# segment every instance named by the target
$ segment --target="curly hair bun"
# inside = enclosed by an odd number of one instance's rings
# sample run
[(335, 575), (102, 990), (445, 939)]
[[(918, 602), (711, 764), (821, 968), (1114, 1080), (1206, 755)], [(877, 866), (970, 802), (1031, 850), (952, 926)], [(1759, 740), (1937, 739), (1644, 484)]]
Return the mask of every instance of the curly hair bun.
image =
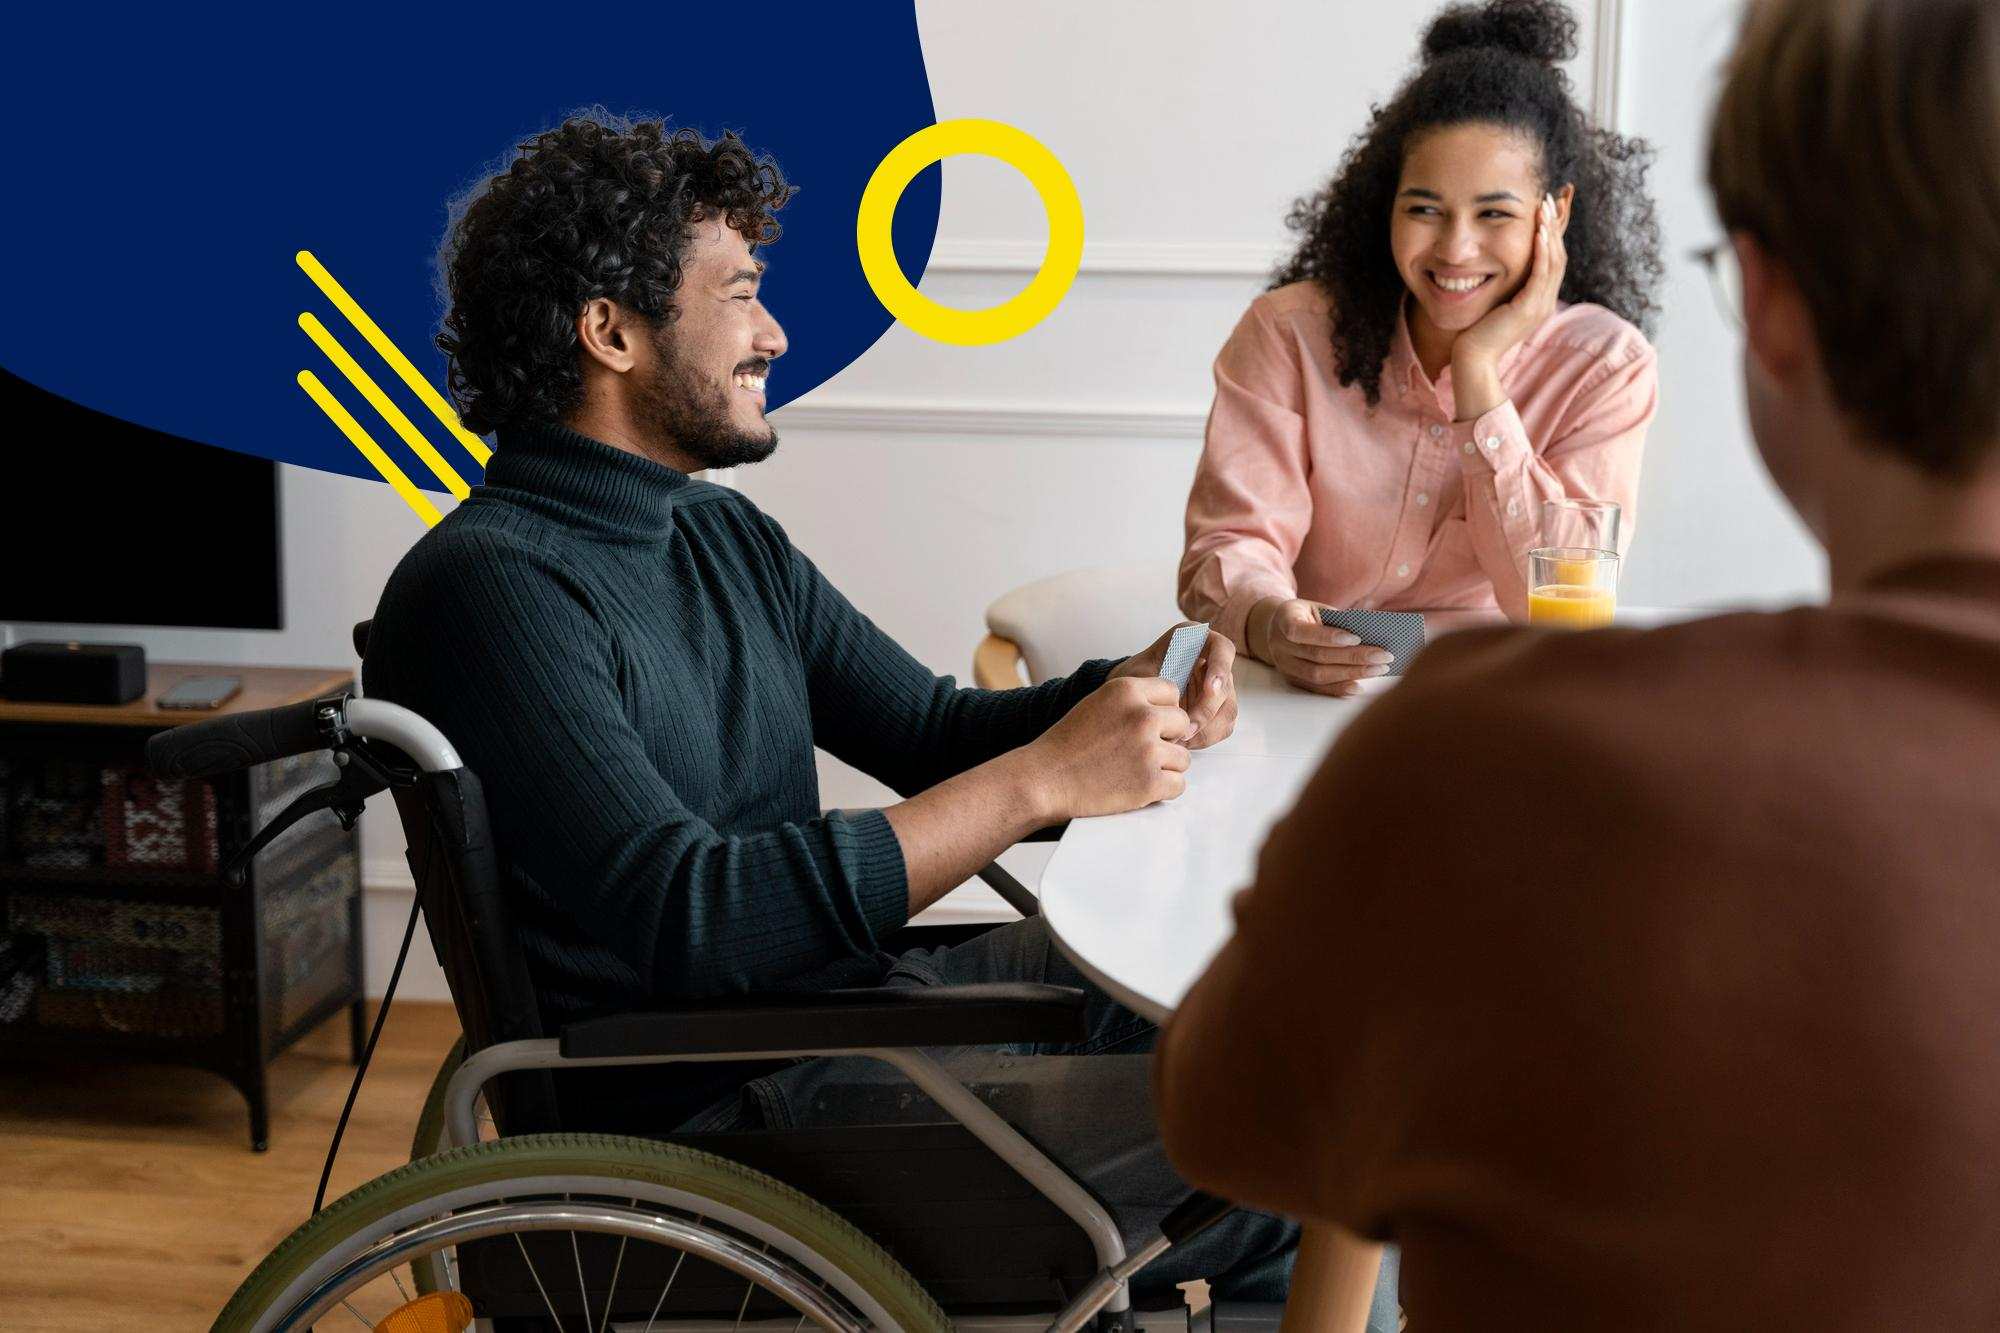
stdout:
[(1573, 58), (1577, 51), (1577, 20), (1560, 0), (1488, 0), (1480, 4), (1457, 4), (1447, 9), (1432, 22), (1424, 37), (1421, 56), (1426, 64), (1455, 51), (1482, 48), (1498, 48), (1550, 65)]

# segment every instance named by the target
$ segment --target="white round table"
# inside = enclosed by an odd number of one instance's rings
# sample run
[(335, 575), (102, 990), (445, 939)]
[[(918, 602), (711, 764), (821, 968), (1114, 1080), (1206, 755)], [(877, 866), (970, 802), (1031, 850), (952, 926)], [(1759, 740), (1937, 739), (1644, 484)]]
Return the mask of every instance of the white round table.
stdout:
[(1233, 930), (1228, 903), (1236, 891), (1250, 883), (1257, 853), (1271, 825), (1288, 809), (1340, 730), (1391, 680), (1386, 677), (1356, 699), (1332, 699), (1291, 688), (1262, 663), (1239, 660), (1236, 675), (1240, 717), (1234, 734), (1219, 746), (1191, 754), (1186, 789), (1179, 799), (1129, 813), (1071, 821), (1040, 879), (1041, 913), (1059, 947), (1089, 978), (1122, 1004), (1158, 1022), (1174, 1008)]
[[(1396, 684), (1392, 676), (1369, 681), (1355, 699), (1335, 699), (1292, 688), (1262, 663), (1239, 658), (1236, 670), (1240, 717), (1233, 735), (1214, 749), (1194, 752), (1181, 798), (1124, 814), (1071, 821), (1042, 875), (1039, 890), (1042, 914), (1057, 945), (1097, 986), (1142, 1016), (1163, 1022), (1234, 931), (1229, 902), (1253, 878), (1256, 858), (1271, 827), (1291, 806), (1339, 733), (1375, 696)], [(1620, 626), (1648, 627), (1691, 617), (1694, 611), (1620, 607)], [(1445, 629), (1500, 620), (1498, 613), (1428, 613)]]

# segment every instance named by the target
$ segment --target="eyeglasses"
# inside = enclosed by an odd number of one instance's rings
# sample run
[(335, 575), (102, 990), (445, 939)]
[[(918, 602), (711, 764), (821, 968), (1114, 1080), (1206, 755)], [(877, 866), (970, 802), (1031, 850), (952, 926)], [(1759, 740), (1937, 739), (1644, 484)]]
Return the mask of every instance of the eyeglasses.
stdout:
[(1725, 241), (1691, 252), (1690, 257), (1700, 263), (1707, 269), (1715, 299), (1726, 320), (1740, 331), (1745, 327), (1743, 284), (1738, 258), (1733, 244)]

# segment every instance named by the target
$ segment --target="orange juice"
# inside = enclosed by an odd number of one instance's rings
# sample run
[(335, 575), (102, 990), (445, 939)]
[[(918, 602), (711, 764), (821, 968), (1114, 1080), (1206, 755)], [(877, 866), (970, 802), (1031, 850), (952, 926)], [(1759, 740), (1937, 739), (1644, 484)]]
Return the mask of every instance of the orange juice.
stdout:
[(1529, 601), (1529, 619), (1531, 623), (1576, 628), (1592, 628), (1612, 623), (1615, 606), (1615, 589), (1608, 587), (1558, 583), (1535, 586), (1531, 590)]
[(1597, 581), (1598, 575), (1597, 563), (1593, 560), (1552, 559), (1544, 567), (1543, 571), (1548, 583), (1586, 589)]

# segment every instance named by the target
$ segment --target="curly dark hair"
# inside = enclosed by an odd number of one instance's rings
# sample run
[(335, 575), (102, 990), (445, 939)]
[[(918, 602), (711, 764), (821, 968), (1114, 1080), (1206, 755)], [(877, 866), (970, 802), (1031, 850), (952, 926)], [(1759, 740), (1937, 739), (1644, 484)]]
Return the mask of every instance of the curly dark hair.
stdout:
[(780, 230), (774, 216), (794, 192), (771, 157), (756, 155), (732, 132), (711, 143), (693, 129), (670, 130), (659, 120), (630, 122), (593, 109), (517, 145), (517, 157), (457, 203), (438, 262), (448, 308), (435, 343), (449, 359), (448, 383), (466, 427), (483, 434), (503, 426), (560, 422), (578, 406), (582, 391), (575, 320), (586, 301), (607, 297), (664, 327), (673, 317), (685, 246), (695, 221), (719, 214), (755, 248), (776, 241)]
[(1558, 63), (1575, 55), (1577, 23), (1566, 7), (1555, 0), (1489, 0), (1482, 4), (1453, 5), (1432, 22), (1423, 40), (1420, 67), (1386, 106), (1373, 106), (1369, 124), (1348, 148), (1331, 180), (1314, 195), (1296, 200), (1286, 224), (1302, 236), (1295, 254), (1273, 275), (1272, 288), (1311, 279), (1332, 299), (1331, 333), (1340, 384), (1360, 384), (1370, 407), (1379, 402), (1382, 369), (1399, 318), (1404, 285), (1388, 244), (1388, 223), (1407, 147), (1414, 138), (1435, 129), (1471, 123), (1507, 126), (1540, 145), (1544, 187), (1552, 193), (1568, 182), (1576, 191), (1565, 242), (1569, 260), (1559, 298), (1603, 305), (1650, 334), (1658, 308), (1656, 297), (1664, 271), (1654, 204), (1644, 187), (1653, 154), (1649, 144), (1589, 126)]

